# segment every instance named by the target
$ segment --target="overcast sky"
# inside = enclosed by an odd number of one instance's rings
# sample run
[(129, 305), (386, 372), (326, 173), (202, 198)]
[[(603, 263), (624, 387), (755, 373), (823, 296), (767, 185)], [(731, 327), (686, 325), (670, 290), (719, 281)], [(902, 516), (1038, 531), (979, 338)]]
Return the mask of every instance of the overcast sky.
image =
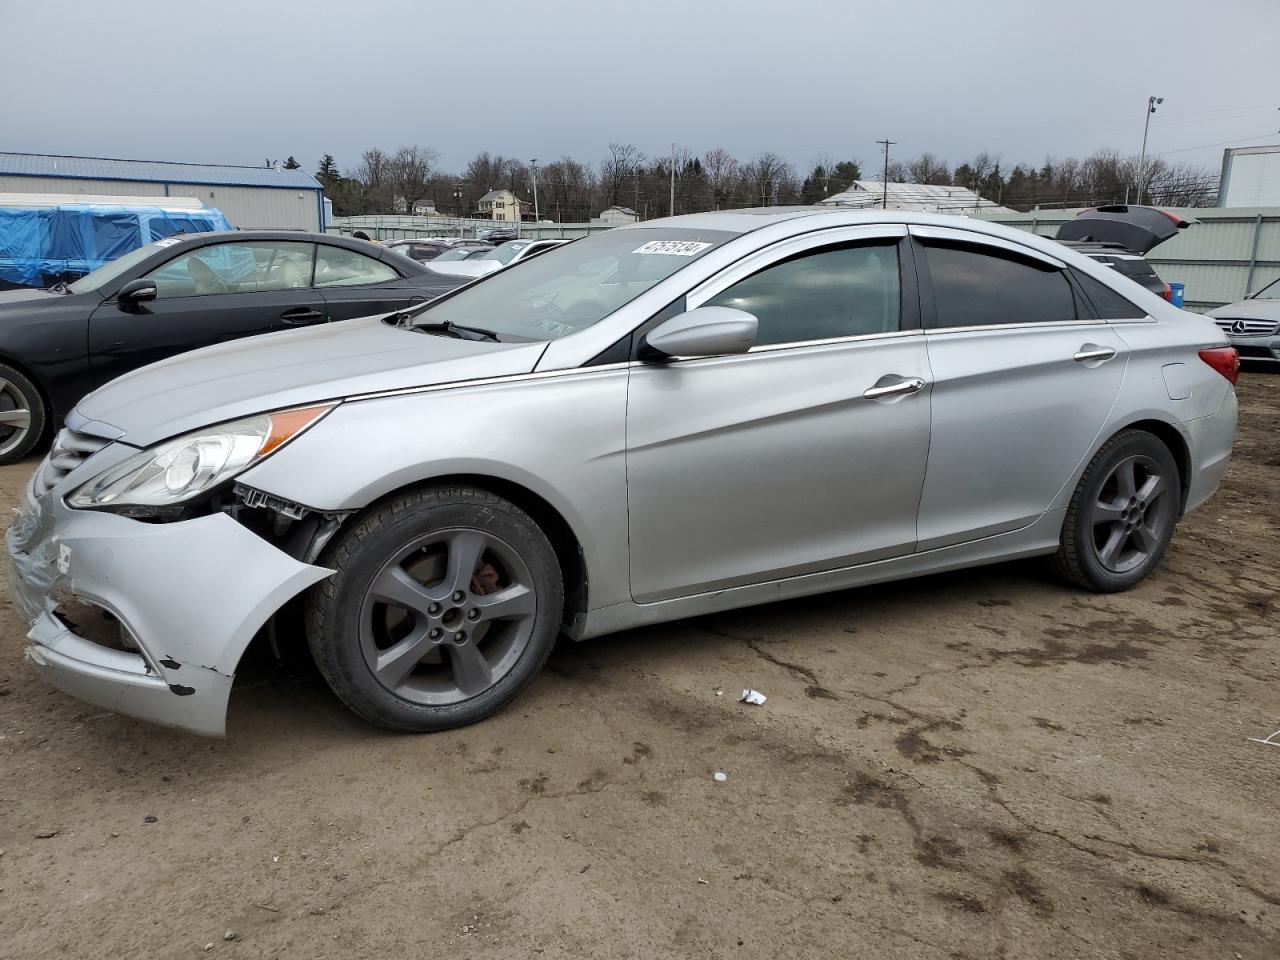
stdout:
[(764, 149), (781, 153), (801, 170), (821, 156), (858, 159), (870, 175), (880, 162), (876, 139), (891, 137), (903, 159), (930, 150), (955, 164), (986, 148), (1006, 163), (1086, 154), (1101, 146), (1137, 153), (1147, 95), (1166, 98), (1152, 122), (1151, 152), (1217, 169), (1224, 146), (1280, 142), (1279, 0), (991, 0), (966, 3), (737, 0), (449, 0), (310, 0), (288, 3), (263, 0), (60, 2), (0, 0), (0, 20), (6, 40), (0, 66), (0, 150), (247, 164), (294, 155), (311, 172), (325, 151), (349, 169), (366, 146), (426, 145), (438, 150), (442, 167), (458, 171), (478, 150), (546, 161), (565, 154), (594, 163), (612, 141), (633, 143), (650, 155), (665, 153), (673, 141), (698, 153), (721, 146), (743, 160)]

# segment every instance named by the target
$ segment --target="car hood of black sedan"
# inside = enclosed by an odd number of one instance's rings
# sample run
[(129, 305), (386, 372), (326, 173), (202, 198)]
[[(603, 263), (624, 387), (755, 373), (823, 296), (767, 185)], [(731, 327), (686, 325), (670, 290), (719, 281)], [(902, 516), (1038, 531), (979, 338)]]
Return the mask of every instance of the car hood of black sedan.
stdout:
[(30, 288), (19, 288), (8, 290), (0, 291), (0, 315), (5, 315), (15, 310), (21, 310), (61, 302), (66, 295), (61, 293), (52, 293), (42, 289)]
[(503, 343), (463, 339), (393, 327), (377, 316), (242, 339), (185, 353), (126, 374), (88, 395), (76, 407), (78, 417), (90, 422), (88, 430), (141, 447), (202, 427), (268, 411), (369, 394), (532, 372), (546, 343)]

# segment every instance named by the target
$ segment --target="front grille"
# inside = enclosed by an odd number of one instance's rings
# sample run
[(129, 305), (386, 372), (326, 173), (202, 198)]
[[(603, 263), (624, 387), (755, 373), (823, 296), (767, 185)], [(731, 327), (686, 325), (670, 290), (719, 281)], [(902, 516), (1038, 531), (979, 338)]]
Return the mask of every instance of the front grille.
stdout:
[(74, 468), (110, 443), (111, 441), (76, 432), (64, 427), (57, 435), (49, 453), (37, 470), (33, 485), (34, 492), (38, 496), (44, 494), (70, 473)]
[(1277, 356), (1276, 352), (1263, 346), (1251, 345), (1235, 345), (1241, 359), (1280, 360), (1280, 356)]
[(1215, 318), (1215, 322), (1224, 332), (1238, 336), (1263, 336), (1275, 334), (1279, 323), (1273, 320)]

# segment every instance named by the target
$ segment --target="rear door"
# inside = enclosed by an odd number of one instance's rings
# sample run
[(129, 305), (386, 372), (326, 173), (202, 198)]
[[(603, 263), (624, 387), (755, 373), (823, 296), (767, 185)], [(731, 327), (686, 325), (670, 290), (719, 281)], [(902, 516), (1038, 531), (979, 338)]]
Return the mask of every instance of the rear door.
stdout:
[(879, 227), (831, 231), (787, 241), (731, 267), (688, 296), (688, 306), (721, 305), (749, 311), (760, 321), (756, 345), (744, 355), (682, 359), (633, 366), (629, 381), (627, 453), (631, 586), (634, 599), (646, 602), (826, 570), (911, 553), (929, 438), (928, 372), (912, 271), (901, 255), (905, 228)]
[(335, 321), (397, 311), (413, 304), (424, 302), (429, 297), (390, 265), (360, 252), (320, 242), (317, 246), (315, 286), (327, 305), (329, 319)]
[(1128, 357), (1127, 345), (1081, 299), (1064, 266), (1055, 259), (1015, 243), (960, 229), (911, 227), (921, 281), (922, 313), (933, 385), (931, 442), (918, 521), (919, 551), (1020, 529), (1041, 516), (1095, 445), (1124, 378)]
[(201, 246), (180, 254), (146, 275), (157, 284), (157, 299), (139, 303), (121, 303), (112, 296), (94, 311), (89, 322), (90, 361), (95, 385), (103, 384), (131, 370), (181, 352), (232, 339), (323, 321), (325, 302), (309, 285), (312, 268), (313, 244), (294, 241), (237, 241)]

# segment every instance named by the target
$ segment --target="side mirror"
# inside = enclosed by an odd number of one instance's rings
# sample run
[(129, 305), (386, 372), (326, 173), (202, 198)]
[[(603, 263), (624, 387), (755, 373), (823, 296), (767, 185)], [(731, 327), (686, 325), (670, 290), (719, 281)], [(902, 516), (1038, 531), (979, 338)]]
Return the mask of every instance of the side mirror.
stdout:
[(745, 353), (752, 347), (757, 333), (758, 322), (756, 317), (741, 310), (718, 306), (703, 306), (683, 313), (661, 323), (644, 337), (639, 354), (641, 360), (658, 361), (674, 357), (704, 357)]
[(120, 288), (116, 296), (118, 301), (126, 303), (135, 303), (154, 300), (158, 297), (158, 289), (154, 280), (146, 279), (136, 279), (127, 283)]

